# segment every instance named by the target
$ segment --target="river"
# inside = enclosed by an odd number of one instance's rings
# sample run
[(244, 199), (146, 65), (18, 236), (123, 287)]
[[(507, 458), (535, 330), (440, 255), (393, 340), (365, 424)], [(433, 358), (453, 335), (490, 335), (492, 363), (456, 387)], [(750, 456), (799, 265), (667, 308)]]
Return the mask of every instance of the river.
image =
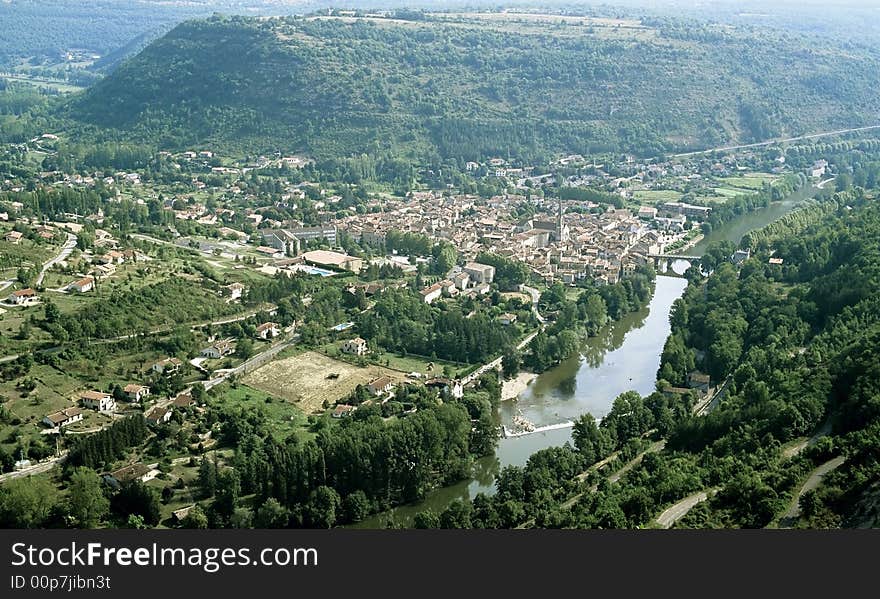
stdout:
[[(647, 307), (603, 328), (597, 336), (584, 341), (580, 354), (539, 375), (516, 400), (503, 402), (500, 411), (501, 422), (511, 427), (513, 415), (519, 414), (539, 427), (573, 420), (587, 412), (599, 418), (608, 413), (615, 398), (625, 391), (634, 390), (645, 396), (654, 390), (661, 352), (670, 331), (669, 314), (673, 302), (682, 295), (687, 283), (682, 277), (657, 276), (654, 294)], [(439, 513), (453, 500), (471, 498), (478, 492), (494, 493), (494, 478), (505, 465), (524, 465), (531, 455), (543, 448), (562, 445), (571, 439), (571, 428), (553, 430), (500, 440), (494, 456), (476, 461), (472, 479), (433, 491), (417, 504), (402, 506), (370, 518), (354, 526), (358, 528), (383, 528), (391, 518), (397, 525), (410, 526), (416, 513), (429, 509)], [(713, 231), (691, 249), (688, 254), (702, 255), (708, 245), (716, 241), (727, 240), (737, 244), (745, 233), (775, 221), (815, 193), (815, 189), (804, 189), (768, 207), (741, 216)], [(690, 264), (677, 259), (669, 267), (680, 275)]]

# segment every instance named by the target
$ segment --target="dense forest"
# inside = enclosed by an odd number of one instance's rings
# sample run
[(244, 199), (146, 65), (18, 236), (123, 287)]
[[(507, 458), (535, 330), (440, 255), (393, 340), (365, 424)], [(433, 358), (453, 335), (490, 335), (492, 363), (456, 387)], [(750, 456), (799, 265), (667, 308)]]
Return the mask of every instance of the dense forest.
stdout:
[[(721, 262), (707, 279), (694, 268), (687, 273), (691, 283), (671, 314), (672, 332), (662, 357), (657, 389), (683, 384), (694, 367), (706, 369), (717, 383), (727, 382), (722, 401), (704, 416), (693, 414), (695, 394), (658, 391), (644, 398), (630, 391), (617, 398), (610, 413), (597, 424), (589, 414), (576, 422), (572, 445), (543, 450), (532, 456), (525, 467), (506, 467), (500, 475), (495, 496), (479, 495), (471, 502), (455, 502), (442, 513), (425, 512), (416, 519), (417, 527), (554, 527), (620, 528), (649, 526), (665, 507), (702, 490), (710, 497), (677, 522), (676, 527), (877, 526), (880, 417), (876, 399), (880, 381), (877, 365), (880, 324), (877, 298), (880, 284), (880, 207), (859, 188), (835, 193), (823, 202), (819, 220), (792, 216), (786, 225), (774, 225), (760, 237), (757, 254), (739, 268)], [(837, 465), (818, 489), (800, 494), (802, 483), (819, 464)], [(612, 472), (637, 457), (628, 473), (612, 483), (603, 472)], [(801, 506), (799, 516), (790, 521), (782, 517), (791, 503)], [(770, 255), (783, 259), (783, 264), (768, 264)]]
[(450, 24), (430, 21), (388, 22), (290, 18), (263, 20), (215, 16), (210, 19), (183, 23), (67, 105), (67, 116), (171, 149), (204, 143), (231, 149), (301, 151), (322, 159), (362, 154), (417, 157), (423, 164), (449, 158), (461, 161), (500, 156), (534, 161), (563, 150), (587, 154), (605, 151), (626, 151), (648, 157), (679, 148), (704, 147), (735, 141), (752, 141), (772, 136), (863, 124), (877, 111), (876, 85), (877, 55), (864, 49), (839, 50), (829, 45), (818, 52), (808, 44), (768, 31), (663, 26), (632, 38), (599, 36), (576, 24), (522, 29), (481, 20)]

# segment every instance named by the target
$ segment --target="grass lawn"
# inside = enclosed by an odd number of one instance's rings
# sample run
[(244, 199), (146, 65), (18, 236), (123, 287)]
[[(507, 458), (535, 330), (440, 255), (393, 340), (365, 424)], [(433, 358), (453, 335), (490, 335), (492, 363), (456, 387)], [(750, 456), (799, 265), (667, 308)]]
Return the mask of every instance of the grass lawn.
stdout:
[(743, 176), (727, 177), (718, 180), (728, 186), (754, 191), (760, 190), (763, 186), (764, 182), (774, 182), (779, 176), (765, 173), (750, 173)]
[(642, 205), (653, 205), (659, 202), (672, 202), (679, 201), (683, 195), (680, 191), (663, 189), (664, 190), (635, 190), (633, 193), (633, 199), (638, 203)]
[[(443, 376), (444, 368), (448, 365), (453, 371), (453, 377), (459, 377), (464, 372), (472, 366), (468, 364), (457, 364), (441, 360), (432, 360), (416, 356), (408, 355), (403, 357), (398, 354), (389, 352), (386, 352), (378, 355), (371, 356), (371, 361), (387, 367), (396, 370), (406, 373), (415, 372), (429, 376)], [(433, 369), (429, 369), (430, 363), (433, 363)]]

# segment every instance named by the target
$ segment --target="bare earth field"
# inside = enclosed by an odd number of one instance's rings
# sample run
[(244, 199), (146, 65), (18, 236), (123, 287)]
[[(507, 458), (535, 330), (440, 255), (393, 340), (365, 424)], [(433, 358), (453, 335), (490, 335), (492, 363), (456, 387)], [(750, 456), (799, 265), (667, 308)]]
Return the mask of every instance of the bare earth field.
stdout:
[[(386, 375), (399, 383), (404, 377), (402, 373), (377, 366), (360, 367), (333, 359), (315, 352), (310, 351), (298, 355), (274, 361), (247, 375), (243, 382), (259, 390), (292, 402), (306, 414), (323, 411), (323, 404), (325, 400), (332, 404), (350, 394), (358, 384), (367, 384), (376, 378)], [(338, 378), (328, 379), (329, 374), (339, 374)]]

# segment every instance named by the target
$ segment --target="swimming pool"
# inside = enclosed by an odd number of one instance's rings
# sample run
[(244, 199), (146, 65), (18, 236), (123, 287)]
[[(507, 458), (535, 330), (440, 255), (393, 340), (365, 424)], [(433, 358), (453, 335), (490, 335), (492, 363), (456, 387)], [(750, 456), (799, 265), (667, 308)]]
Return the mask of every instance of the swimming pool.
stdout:
[(309, 265), (299, 264), (292, 267), (292, 270), (312, 275), (317, 275), (322, 277), (326, 277), (333, 276), (338, 273), (329, 270), (316, 267)]

